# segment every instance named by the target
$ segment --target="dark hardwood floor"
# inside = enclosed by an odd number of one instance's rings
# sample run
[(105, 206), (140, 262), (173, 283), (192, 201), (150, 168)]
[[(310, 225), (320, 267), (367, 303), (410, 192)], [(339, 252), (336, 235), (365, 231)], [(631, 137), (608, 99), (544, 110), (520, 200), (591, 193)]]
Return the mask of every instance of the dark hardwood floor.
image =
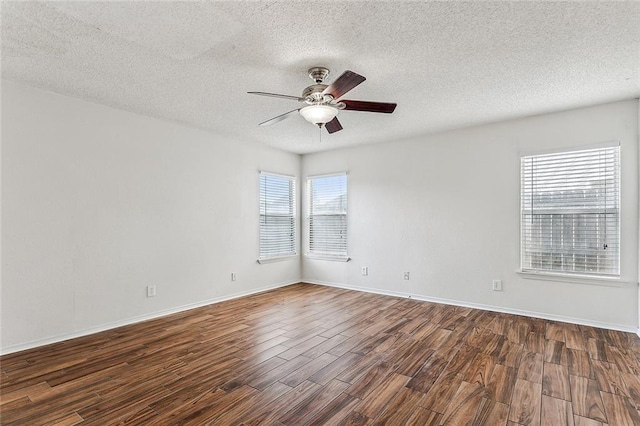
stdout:
[(6, 425), (139, 424), (152, 425), (203, 424), (286, 425), (323, 424), (366, 425), (541, 425), (609, 426), (640, 425), (640, 340), (635, 334), (305, 284), (299, 284), (96, 334), (1, 357), (1, 422)]

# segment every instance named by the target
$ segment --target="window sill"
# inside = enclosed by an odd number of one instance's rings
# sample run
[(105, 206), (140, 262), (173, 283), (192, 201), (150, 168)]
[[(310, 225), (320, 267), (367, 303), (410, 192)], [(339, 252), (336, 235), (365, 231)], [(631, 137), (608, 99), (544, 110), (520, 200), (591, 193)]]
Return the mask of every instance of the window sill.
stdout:
[(299, 255), (296, 254), (294, 255), (281, 256), (258, 259), (257, 261), (259, 264), (263, 264), (277, 262), (283, 261), (295, 258)]
[(572, 275), (566, 274), (519, 270), (515, 272), (524, 279), (540, 280), (562, 282), (566, 282), (578, 284), (596, 285), (614, 287), (624, 287), (630, 285), (631, 282), (619, 280), (621, 278), (615, 278), (599, 277), (583, 275)]
[(351, 260), (350, 257), (346, 256), (332, 256), (328, 255), (310, 254), (306, 254), (305, 257), (316, 260), (336, 261), (337, 262), (347, 262)]

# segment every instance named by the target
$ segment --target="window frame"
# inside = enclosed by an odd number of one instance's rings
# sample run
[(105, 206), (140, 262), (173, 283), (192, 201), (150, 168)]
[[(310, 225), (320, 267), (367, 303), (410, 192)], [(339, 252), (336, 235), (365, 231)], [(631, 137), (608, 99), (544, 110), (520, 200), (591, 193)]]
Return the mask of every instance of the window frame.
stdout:
[[(299, 256), (298, 249), (298, 228), (297, 199), (297, 180), (296, 176), (259, 170), (258, 175), (258, 257), (257, 262), (262, 264), (286, 260)], [(292, 213), (282, 217), (291, 217), (293, 221), (292, 243), (293, 253), (282, 253), (263, 257), (262, 246), (262, 176), (268, 176), (290, 180), (291, 188), (291, 197), (290, 204), (292, 208)]]
[[(347, 262), (350, 260), (349, 253), (348, 223), (349, 217), (349, 172), (335, 172), (337, 173), (324, 174), (307, 176), (306, 181), (306, 215), (305, 219), (306, 227), (306, 238), (305, 257), (312, 259), (324, 260), (342, 262)], [(312, 202), (312, 181), (316, 179), (328, 178), (342, 176), (345, 178), (345, 197), (344, 230), (345, 248), (344, 252), (337, 253), (317, 252), (311, 250), (312, 238)]]
[[(567, 147), (560, 149), (521, 153), (519, 157), (520, 161), (519, 213), (520, 217), (519, 224), (519, 269), (515, 272), (523, 278), (586, 284), (614, 286), (621, 286), (626, 283), (621, 280), (622, 274), (622, 251), (621, 247), (622, 241), (622, 165), (621, 150), (619, 140), (605, 143), (582, 146)], [(539, 269), (524, 266), (524, 229), (525, 211), (523, 203), (523, 192), (524, 178), (522, 170), (522, 163), (524, 158), (557, 154), (568, 154), (591, 150), (598, 150), (617, 147), (617, 161), (615, 165), (617, 175), (615, 181), (617, 193), (617, 221), (618, 225), (617, 234), (617, 273), (591, 273), (584, 271), (572, 271), (553, 269)]]

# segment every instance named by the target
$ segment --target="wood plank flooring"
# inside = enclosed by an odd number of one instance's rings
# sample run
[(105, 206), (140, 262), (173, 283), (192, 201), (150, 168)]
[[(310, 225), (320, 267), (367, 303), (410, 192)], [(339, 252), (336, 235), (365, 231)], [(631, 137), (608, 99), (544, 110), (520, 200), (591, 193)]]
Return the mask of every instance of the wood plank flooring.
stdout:
[(634, 334), (306, 284), (294, 285), (117, 329), (1, 357), (0, 422), (5, 425), (143, 424), (148, 425), (380, 425), (534, 425), (615, 426), (640, 425), (640, 339)]

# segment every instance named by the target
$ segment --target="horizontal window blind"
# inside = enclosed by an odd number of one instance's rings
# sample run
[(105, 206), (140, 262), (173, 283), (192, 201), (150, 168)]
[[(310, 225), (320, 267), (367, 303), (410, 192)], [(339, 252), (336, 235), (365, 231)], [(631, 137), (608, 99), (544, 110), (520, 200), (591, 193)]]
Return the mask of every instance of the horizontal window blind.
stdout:
[(295, 181), (294, 177), (271, 174), (260, 172), (260, 206), (259, 253), (260, 259), (264, 259), (292, 255), (296, 255), (295, 220)]
[(347, 174), (326, 176), (319, 176), (308, 179), (309, 212), (308, 216), (309, 238), (309, 253), (322, 256), (335, 257), (347, 255)]
[(584, 275), (620, 276), (620, 147), (603, 148), (521, 157), (521, 266), (523, 270), (555, 272)]

